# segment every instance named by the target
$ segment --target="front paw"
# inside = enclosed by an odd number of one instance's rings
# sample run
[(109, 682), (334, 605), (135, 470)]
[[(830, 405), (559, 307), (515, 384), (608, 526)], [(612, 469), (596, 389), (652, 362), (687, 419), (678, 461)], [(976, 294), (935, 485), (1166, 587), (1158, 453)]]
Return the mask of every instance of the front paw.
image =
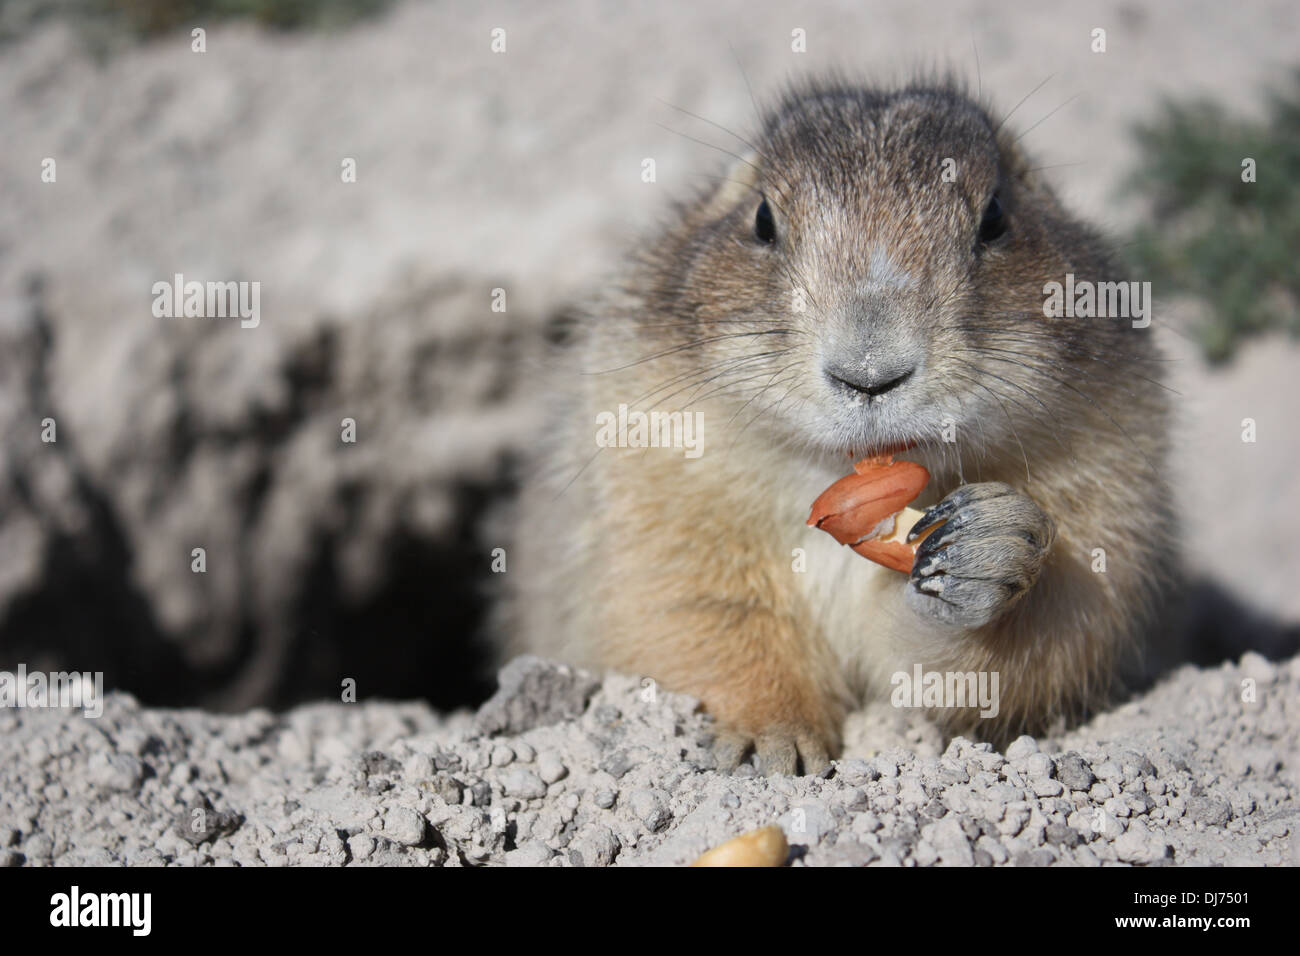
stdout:
[(828, 689), (803, 686), (788, 675), (783, 679), (750, 674), (751, 679), (738, 686), (707, 689), (699, 695), (706, 709), (717, 723), (713, 749), (720, 771), (732, 772), (752, 754), (756, 756), (759, 770), (766, 775), (819, 774), (839, 752), (844, 702)]
[(801, 772), (805, 775), (818, 774), (825, 770), (836, 747), (835, 741), (812, 727), (793, 725), (770, 726), (758, 731), (747, 730), (724, 722), (718, 730), (713, 747), (719, 769), (726, 772), (735, 771), (751, 752), (757, 756), (760, 771), (766, 775), (794, 775)]
[(1035, 582), (1055, 535), (1054, 523), (1033, 500), (1002, 482), (963, 485), (925, 513), (916, 526), (918, 533), (940, 521), (946, 522), (922, 541), (905, 592), (906, 603), (920, 615), (949, 625), (970, 628), (983, 626), (1005, 614)]

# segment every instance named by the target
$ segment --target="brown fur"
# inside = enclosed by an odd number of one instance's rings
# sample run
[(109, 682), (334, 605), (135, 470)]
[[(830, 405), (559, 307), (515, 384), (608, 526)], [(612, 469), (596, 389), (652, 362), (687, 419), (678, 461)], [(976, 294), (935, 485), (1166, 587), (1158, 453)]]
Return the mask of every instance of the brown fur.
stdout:
[[(933, 711), (946, 728), (999, 741), (1078, 713), (1105, 696), (1120, 652), (1136, 647), (1162, 588), (1171, 548), (1162, 465), (1167, 413), (1150, 332), (1121, 321), (1043, 318), (1044, 283), (1072, 271), (1078, 279), (1124, 280), (1098, 236), (1068, 216), (1012, 138), (950, 83), (882, 92), (834, 82), (793, 90), (769, 116), (751, 151), (718, 184), (677, 207), (666, 230), (632, 259), (625, 283), (593, 308), (545, 387), (556, 422), (527, 470), (509, 568), (508, 650), (529, 650), (585, 665), (642, 674), (697, 697), (718, 720), (733, 763), (752, 742), (769, 769), (816, 768), (837, 751), (845, 711), (867, 696), (888, 697), (894, 672), (995, 670), (1001, 674), (1001, 712), (983, 721), (970, 709)], [(904, 603), (907, 577), (874, 566), (804, 523), (812, 500), (860, 456), (901, 442), (920, 442), (908, 455), (933, 472), (922, 507), (971, 482), (1004, 482), (1036, 503), (1056, 529), (1040, 573), (986, 625), (962, 628), (938, 623)], [(597, 448), (595, 416), (622, 403), (634, 409), (703, 412), (703, 456), (689, 461), (678, 448)], [(903, 387), (857, 404), (829, 388), (823, 367), (832, 358), (865, 355), (917, 367)], [(1009, 225), (1005, 237), (982, 247), (975, 238), (989, 197), (996, 188)], [(753, 223), (761, 193), (779, 224), (776, 244), (756, 241)], [(943, 157), (957, 160), (957, 182), (939, 181)], [(1107, 572), (1091, 571), (1092, 548), (1105, 548)], [(956, 444), (939, 439), (947, 415), (956, 422)], [(806, 290), (806, 312), (792, 312), (792, 288)], [(806, 553), (806, 572), (794, 571), (795, 548)]]

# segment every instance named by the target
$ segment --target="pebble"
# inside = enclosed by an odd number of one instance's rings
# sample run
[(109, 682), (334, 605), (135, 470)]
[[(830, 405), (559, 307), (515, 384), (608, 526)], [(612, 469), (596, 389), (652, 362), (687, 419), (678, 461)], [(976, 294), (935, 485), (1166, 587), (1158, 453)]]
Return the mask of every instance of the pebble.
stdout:
[(119, 731), (114, 738), (114, 745), (117, 751), (124, 754), (140, 757), (144, 755), (153, 739), (151, 735), (140, 729), (129, 728)]
[(870, 801), (865, 792), (861, 787), (853, 787), (840, 792), (837, 797), (839, 803), (843, 806), (850, 810), (861, 809), (867, 809), (870, 805)]
[(510, 867), (533, 867), (543, 865), (553, 857), (554, 853), (550, 848), (540, 841), (533, 841), (505, 854), (505, 866)]
[(845, 779), (854, 783), (872, 782), (880, 778), (880, 772), (873, 763), (859, 759), (852, 759), (839, 762), (836, 766), (837, 773)]
[(1036, 849), (1018, 853), (1014, 859), (1014, 866), (1019, 867), (1046, 867), (1052, 865), (1056, 858), (1052, 851), (1045, 849)]
[(1131, 810), (1127, 803), (1119, 797), (1113, 797), (1106, 800), (1103, 805), (1106, 812), (1116, 817), (1122, 818), (1130, 816)]
[(972, 866), (974, 862), (970, 842), (955, 814), (921, 828), (921, 837), (934, 847), (943, 863), (947, 865), (962, 866)]
[(432, 778), (435, 772), (434, 762), (428, 754), (417, 753), (408, 758), (403, 767), (403, 775), (405, 779), (415, 782)]
[(1054, 766), (1052, 759), (1049, 755), (1040, 752), (1029, 755), (1024, 761), (1024, 770), (1031, 781), (1045, 779), (1051, 776)]
[(1060, 781), (1051, 779), (1038, 779), (1031, 782), (1032, 789), (1036, 796), (1045, 798), (1057, 796), (1064, 792), (1064, 787)]
[(383, 834), (392, 841), (407, 846), (416, 846), (424, 841), (427, 829), (426, 819), (414, 810), (403, 807), (393, 807), (385, 814), (383, 822)]
[(138, 789), (144, 777), (144, 766), (138, 758), (132, 755), (116, 753), (107, 753), (100, 751), (92, 755), (87, 766), (87, 777), (96, 786), (106, 791), (133, 792)]
[(1119, 765), (1112, 760), (1107, 760), (1093, 766), (1093, 771), (1098, 779), (1105, 782), (1109, 785), (1113, 783), (1118, 784), (1123, 782), (1124, 778), (1123, 772)]
[(1125, 833), (1114, 841), (1114, 846), (1117, 857), (1124, 862), (1149, 864), (1165, 858), (1170, 855), (1170, 848), (1162, 836), (1153, 834), (1141, 820), (1134, 820), (1129, 826)]
[(547, 750), (540, 753), (537, 759), (537, 773), (546, 784), (553, 784), (564, 778), (568, 773), (568, 769), (556, 752)]
[(883, 823), (876, 814), (869, 812), (854, 814), (852, 825), (853, 832), (860, 834), (869, 834), (878, 831), (883, 827)]
[(1089, 796), (1094, 803), (1101, 803), (1113, 796), (1113, 792), (1108, 784), (1098, 781), (1092, 785), (1088, 792)]
[(446, 804), (457, 805), (461, 803), (463, 799), (464, 788), (460, 781), (446, 774), (438, 774), (427, 784)]
[(663, 794), (653, 789), (643, 788), (632, 791), (629, 801), (633, 813), (652, 833), (664, 828), (672, 817), (671, 813), (666, 806), (666, 802)]
[(1228, 822), (1231, 814), (1231, 809), (1228, 802), (1216, 797), (1198, 796), (1191, 799), (1187, 804), (1186, 813), (1193, 821), (1209, 826), (1222, 826)]
[(628, 753), (623, 750), (618, 750), (603, 759), (600, 765), (601, 769), (616, 779), (621, 778), (632, 769), (633, 763)]
[(1073, 848), (1081, 842), (1081, 837), (1078, 831), (1068, 825), (1058, 824), (1049, 824), (1045, 829), (1045, 838), (1048, 843)]
[(570, 843), (568, 849), (571, 864), (582, 866), (606, 866), (613, 862), (620, 848), (618, 839), (610, 828), (599, 824), (593, 824), (581, 829)]
[(374, 838), (364, 834), (358, 834), (349, 838), (347, 842), (352, 859), (356, 861), (363, 861), (370, 857), (374, 851), (376, 844)]
[(1037, 742), (1032, 736), (1022, 735), (1014, 740), (1006, 749), (1005, 755), (1007, 760), (1014, 763), (1021, 761), (1040, 751)]
[(980, 836), (976, 842), (976, 853), (987, 853), (995, 866), (1008, 862), (1009, 855), (1002, 843), (990, 836)]
[(1238, 665), (1243, 675), (1256, 681), (1257, 684), (1267, 684), (1272, 682), (1275, 676), (1275, 667), (1267, 658), (1255, 651), (1248, 651), (1241, 658)]
[(1004, 810), (1002, 821), (998, 825), (999, 832), (1006, 836), (1014, 836), (1019, 833), (1028, 821), (1030, 816), (1028, 808), (1008, 805)]
[(547, 792), (547, 785), (536, 773), (529, 769), (522, 767), (516, 767), (501, 776), (501, 784), (506, 795), (526, 799), (538, 799), (544, 797)]
[(1104, 839), (1113, 839), (1121, 834), (1123, 830), (1121, 823), (1114, 815), (1099, 808), (1095, 808), (1088, 813), (1087, 826), (1098, 837)]
[(1055, 770), (1056, 778), (1066, 787), (1073, 791), (1086, 791), (1093, 785), (1095, 778), (1090, 768), (1080, 755), (1076, 753), (1066, 753), (1057, 758), (1055, 762)]

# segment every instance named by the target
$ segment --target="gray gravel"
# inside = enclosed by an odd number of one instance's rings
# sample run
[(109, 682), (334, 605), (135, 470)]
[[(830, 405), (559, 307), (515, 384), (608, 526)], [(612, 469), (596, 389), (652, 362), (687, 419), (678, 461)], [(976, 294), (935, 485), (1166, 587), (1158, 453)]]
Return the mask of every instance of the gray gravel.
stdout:
[(129, 695), (111, 694), (99, 720), (66, 711), (0, 710), (0, 865), (678, 865), (741, 832), (777, 821), (791, 842), (791, 865), (1274, 865), (1300, 862), (1300, 751), (1294, 729), (1300, 722), (1300, 658), (1276, 664), (1251, 654), (1212, 670), (1180, 669), (1150, 691), (1081, 727), (1050, 739), (1019, 738), (1002, 753), (959, 737), (947, 743), (921, 718), (884, 707), (865, 710), (850, 720), (848, 752), (828, 777), (763, 777), (747, 766), (735, 775), (717, 773), (709, 746), (711, 723), (688, 696), (650, 692), (635, 678), (612, 674), (603, 683), (535, 658), (518, 658), (503, 671), (501, 692), (478, 711), (439, 715), (420, 705), (380, 703), (306, 705), (280, 716), (260, 710), (238, 716), (141, 708)]

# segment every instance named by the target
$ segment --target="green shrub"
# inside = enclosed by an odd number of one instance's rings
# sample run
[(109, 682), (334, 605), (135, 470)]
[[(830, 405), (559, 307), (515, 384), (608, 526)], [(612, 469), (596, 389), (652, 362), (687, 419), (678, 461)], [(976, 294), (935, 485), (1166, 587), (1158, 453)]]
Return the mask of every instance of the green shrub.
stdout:
[(21, 39), (30, 29), (45, 20), (60, 16), (96, 39), (96, 45), (105, 45), (105, 36), (114, 35), (145, 39), (226, 20), (247, 19), (271, 29), (288, 30), (342, 26), (381, 12), (391, 5), (392, 0), (0, 0), (0, 43)]
[[(1268, 95), (1265, 119), (1254, 123), (1231, 115), (1220, 105), (1204, 100), (1166, 101), (1158, 118), (1134, 131), (1144, 156), (1140, 168), (1127, 185), (1128, 192), (1148, 198), (1152, 204), (1151, 222), (1138, 229), (1131, 248), (1135, 270), (1152, 281), (1157, 294), (1186, 293), (1201, 297), (1210, 307), (1211, 318), (1195, 330), (1209, 360), (1228, 360), (1245, 337), (1268, 330), (1285, 330), (1300, 337), (1300, 274), (1295, 265), (1300, 246), (1300, 73), (1298, 69), (1285, 89)], [(1256, 182), (1243, 182), (1243, 162), (1247, 158), (1255, 160)]]

